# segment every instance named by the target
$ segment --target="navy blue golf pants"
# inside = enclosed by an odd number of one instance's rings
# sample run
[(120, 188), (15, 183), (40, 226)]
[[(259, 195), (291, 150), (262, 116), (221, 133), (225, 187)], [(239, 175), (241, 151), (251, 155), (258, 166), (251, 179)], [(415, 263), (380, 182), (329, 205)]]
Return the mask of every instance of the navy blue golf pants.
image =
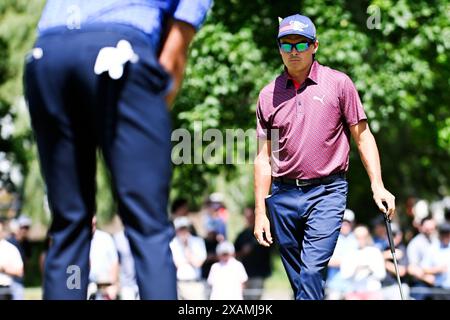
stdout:
[[(134, 257), (140, 297), (144, 299), (176, 299), (176, 272), (169, 246), (174, 233), (167, 215), (167, 203), (169, 184), (171, 176), (171, 124), (164, 97), (171, 81), (169, 76), (158, 63), (154, 48), (141, 32), (130, 27), (111, 24), (99, 24), (72, 30), (61, 28), (52, 29), (39, 37), (31, 54), (27, 57), (25, 77), (26, 96), (39, 152), (41, 168), (46, 184), (49, 202), (52, 213), (52, 222), (49, 232), (51, 243), (45, 262), (44, 299), (86, 299), (89, 270), (89, 255), (91, 235), (91, 220), (95, 213), (96, 165), (96, 153), (99, 149), (109, 169), (114, 190), (118, 203), (118, 208)], [(100, 50), (106, 47), (115, 48), (121, 39), (130, 44), (134, 53), (133, 58), (121, 64), (118, 54), (112, 53), (115, 58), (105, 65), (123, 66), (122, 75), (111, 76), (109, 72), (95, 73), (94, 68)]]
[(279, 246), (281, 258), (296, 299), (301, 300), (321, 300), (324, 296), (324, 289), (326, 268), (334, 250), (342, 222), (343, 215), (346, 207), (347, 185), (345, 178), (337, 178), (332, 183), (303, 187), (299, 187), (274, 181), (272, 185), (272, 194), (266, 198), (266, 205), (274, 235)]

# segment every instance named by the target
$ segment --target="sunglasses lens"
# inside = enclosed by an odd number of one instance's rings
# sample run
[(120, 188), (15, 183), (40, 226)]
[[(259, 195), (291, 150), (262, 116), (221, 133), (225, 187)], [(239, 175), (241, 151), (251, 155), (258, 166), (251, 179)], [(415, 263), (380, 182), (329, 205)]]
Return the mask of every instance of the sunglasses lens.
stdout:
[(280, 44), (281, 51), (282, 49), (283, 51), (288, 53), (292, 51), (293, 45), (292, 45), (288, 43), (284, 43)]
[(303, 51), (307, 50), (309, 46), (308, 43), (297, 43), (296, 46), (296, 50), (300, 52)]

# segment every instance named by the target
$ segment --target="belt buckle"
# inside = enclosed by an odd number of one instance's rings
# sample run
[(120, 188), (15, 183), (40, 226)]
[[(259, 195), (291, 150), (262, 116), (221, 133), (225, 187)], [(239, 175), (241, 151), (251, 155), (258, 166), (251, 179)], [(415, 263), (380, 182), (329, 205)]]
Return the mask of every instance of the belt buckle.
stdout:
[(296, 184), (297, 187), (301, 187), (308, 186), (309, 184), (309, 183), (305, 181), (301, 181), (300, 179), (297, 179), (295, 180)]

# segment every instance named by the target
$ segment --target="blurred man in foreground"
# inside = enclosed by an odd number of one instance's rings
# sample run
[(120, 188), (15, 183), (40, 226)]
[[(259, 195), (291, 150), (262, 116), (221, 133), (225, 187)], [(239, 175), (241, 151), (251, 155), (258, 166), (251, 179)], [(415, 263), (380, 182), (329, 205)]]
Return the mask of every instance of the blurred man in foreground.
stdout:
[(171, 177), (171, 123), (168, 109), (180, 87), (187, 59), (187, 51), (196, 31), (201, 26), (212, 0), (139, 0), (106, 0), (100, 1), (48, 0), (39, 23), (39, 35), (34, 47), (27, 57), (25, 76), (25, 90), (53, 218), (50, 230), (51, 244), (45, 262), (44, 299), (86, 299), (88, 280), (91, 221), (95, 212), (96, 166), (97, 149), (101, 151), (110, 172), (121, 218), (134, 255), (139, 294), (142, 299), (177, 299), (175, 268), (168, 244), (173, 236), (173, 229), (167, 217), (168, 188)]

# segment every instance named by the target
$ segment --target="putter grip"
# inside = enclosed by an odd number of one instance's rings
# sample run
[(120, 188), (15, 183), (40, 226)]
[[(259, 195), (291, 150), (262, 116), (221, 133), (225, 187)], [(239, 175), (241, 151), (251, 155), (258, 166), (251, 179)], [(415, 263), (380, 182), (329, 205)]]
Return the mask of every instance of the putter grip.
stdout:
[(395, 247), (393, 239), (393, 235), (391, 227), (389, 218), (388, 218), (387, 214), (384, 214), (385, 222), (388, 238), (389, 243), (391, 252), (394, 253), (395, 253)]

